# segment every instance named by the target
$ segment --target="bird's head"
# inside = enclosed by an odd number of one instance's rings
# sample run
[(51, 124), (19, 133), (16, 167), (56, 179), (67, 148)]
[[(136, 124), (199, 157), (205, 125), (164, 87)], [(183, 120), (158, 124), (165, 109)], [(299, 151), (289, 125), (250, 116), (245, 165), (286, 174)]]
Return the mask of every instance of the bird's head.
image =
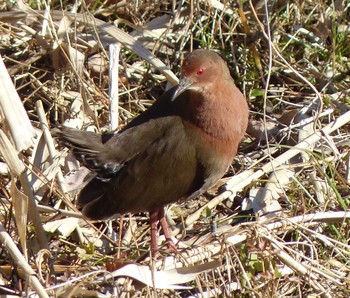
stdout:
[(226, 64), (222, 58), (216, 53), (212, 51), (201, 49), (199, 49), (192, 52), (185, 60), (182, 66), (181, 78), (172, 99), (173, 100), (187, 90), (191, 90), (203, 92), (213, 84), (219, 76), (222, 77), (230, 76), (229, 70)]

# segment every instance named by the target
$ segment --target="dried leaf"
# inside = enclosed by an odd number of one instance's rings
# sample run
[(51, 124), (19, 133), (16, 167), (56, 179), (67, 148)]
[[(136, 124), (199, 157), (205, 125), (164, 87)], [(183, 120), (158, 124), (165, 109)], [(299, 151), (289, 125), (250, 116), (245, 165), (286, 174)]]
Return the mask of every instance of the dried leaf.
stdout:
[(53, 233), (57, 231), (56, 230), (60, 232), (60, 234), (64, 237), (68, 237), (75, 230), (78, 225), (79, 218), (70, 217), (66, 218), (48, 222), (47, 223), (43, 225), (45, 231)]
[(33, 145), (33, 141), (34, 131), (30, 122), (27, 114), (15, 88), (4, 64), (1, 55), (0, 56), (0, 115), (2, 115), (5, 120), (6, 126), (10, 130), (12, 138), (18, 151), (25, 150)]
[[(184, 283), (192, 281), (201, 273), (211, 270), (215, 269), (221, 265), (219, 260), (214, 261), (198, 265), (174, 269), (157, 271), (153, 272), (147, 266), (143, 266), (136, 264), (129, 264), (111, 273), (111, 277), (116, 277), (127, 276), (137, 280), (148, 286), (153, 287), (153, 286), (158, 289), (187, 289), (191, 288), (187, 286), (183, 286), (177, 285)], [(155, 279), (153, 281), (152, 275)]]
[(13, 205), (15, 218), (22, 249), (25, 255), (26, 260), (27, 259), (26, 240), (26, 236), (28, 209), (28, 197), (24, 194), (17, 188), (15, 178), (12, 178), (10, 189)]

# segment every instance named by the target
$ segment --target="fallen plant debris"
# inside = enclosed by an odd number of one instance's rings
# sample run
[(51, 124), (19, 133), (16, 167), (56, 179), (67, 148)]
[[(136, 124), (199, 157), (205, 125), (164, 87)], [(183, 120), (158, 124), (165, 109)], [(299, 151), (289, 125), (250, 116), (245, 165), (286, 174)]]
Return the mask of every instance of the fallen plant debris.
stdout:
[[(206, 1), (169, 1), (157, 2), (144, 0), (133, 3), (124, 1), (84, 2), (74, 4), (39, 2), (6, 1), (0, 5), (0, 99), (1, 128), (0, 135), (0, 238), (2, 245), (0, 263), (0, 293), (6, 295), (36, 295), (40, 297), (67, 296), (149, 297), (153, 296), (178, 297), (303, 297), (315, 295), (326, 297), (349, 297), (349, 184), (350, 180), (349, 133), (350, 46), (348, 40), (350, 7), (346, 1), (335, 1), (331, 6), (327, 3), (276, 1), (266, 7), (264, 2)], [(149, 259), (150, 242), (146, 214), (127, 215), (110, 222), (87, 222), (75, 206), (76, 195), (89, 175), (66, 149), (52, 141), (51, 130), (59, 123), (85, 130), (104, 132), (119, 129), (144, 110), (165, 90), (178, 82), (177, 75), (185, 54), (200, 47), (218, 51), (227, 61), (237, 85), (246, 96), (251, 112), (249, 127), (239, 153), (226, 176), (210, 191), (197, 199), (169, 206), (167, 215), (180, 254), (169, 253), (164, 247), (158, 260)], [(110, 110), (110, 90), (118, 90), (117, 101)], [(110, 44), (116, 44), (117, 50), (113, 57), (109, 55)], [(109, 70), (112, 61), (118, 61), (115, 71)]]

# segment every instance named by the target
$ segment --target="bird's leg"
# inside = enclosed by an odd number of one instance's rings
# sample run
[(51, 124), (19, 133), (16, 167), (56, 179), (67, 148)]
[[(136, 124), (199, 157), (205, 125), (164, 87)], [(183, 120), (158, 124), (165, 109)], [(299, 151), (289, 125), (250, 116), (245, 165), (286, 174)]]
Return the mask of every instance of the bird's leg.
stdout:
[(151, 238), (151, 254), (153, 258), (155, 257), (158, 249), (158, 245), (157, 241), (158, 235), (158, 228), (159, 216), (158, 218), (159, 209), (155, 209), (157, 210), (150, 211), (150, 220)]
[(177, 251), (177, 247), (176, 246), (172, 240), (171, 236), (171, 232), (165, 216), (165, 212), (163, 207), (162, 207), (158, 209), (158, 219), (162, 228), (167, 242), (170, 249), (171, 250), (175, 252)]
[(172, 240), (171, 235), (170, 229), (165, 217), (165, 213), (163, 207), (150, 211), (150, 217), (151, 239), (151, 252), (153, 259), (156, 255), (158, 250), (158, 245), (157, 241), (158, 237), (158, 222), (159, 222), (163, 230), (168, 246), (170, 250), (176, 252), (177, 250), (176, 246)]

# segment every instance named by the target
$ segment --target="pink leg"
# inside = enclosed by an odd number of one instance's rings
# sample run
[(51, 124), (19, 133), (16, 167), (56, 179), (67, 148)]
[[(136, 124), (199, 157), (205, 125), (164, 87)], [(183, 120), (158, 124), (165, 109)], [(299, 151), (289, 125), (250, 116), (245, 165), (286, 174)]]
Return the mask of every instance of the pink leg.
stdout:
[(163, 207), (162, 207), (158, 209), (158, 217), (160, 224), (162, 228), (167, 242), (170, 249), (171, 250), (175, 252), (177, 252), (177, 250), (176, 246), (172, 240), (171, 235), (170, 229), (165, 217), (165, 212)]
[(158, 239), (158, 220), (159, 222), (158, 216), (159, 210), (157, 209), (158, 210), (150, 211), (150, 220), (151, 238), (151, 254), (153, 258), (155, 257), (158, 250), (157, 237)]

